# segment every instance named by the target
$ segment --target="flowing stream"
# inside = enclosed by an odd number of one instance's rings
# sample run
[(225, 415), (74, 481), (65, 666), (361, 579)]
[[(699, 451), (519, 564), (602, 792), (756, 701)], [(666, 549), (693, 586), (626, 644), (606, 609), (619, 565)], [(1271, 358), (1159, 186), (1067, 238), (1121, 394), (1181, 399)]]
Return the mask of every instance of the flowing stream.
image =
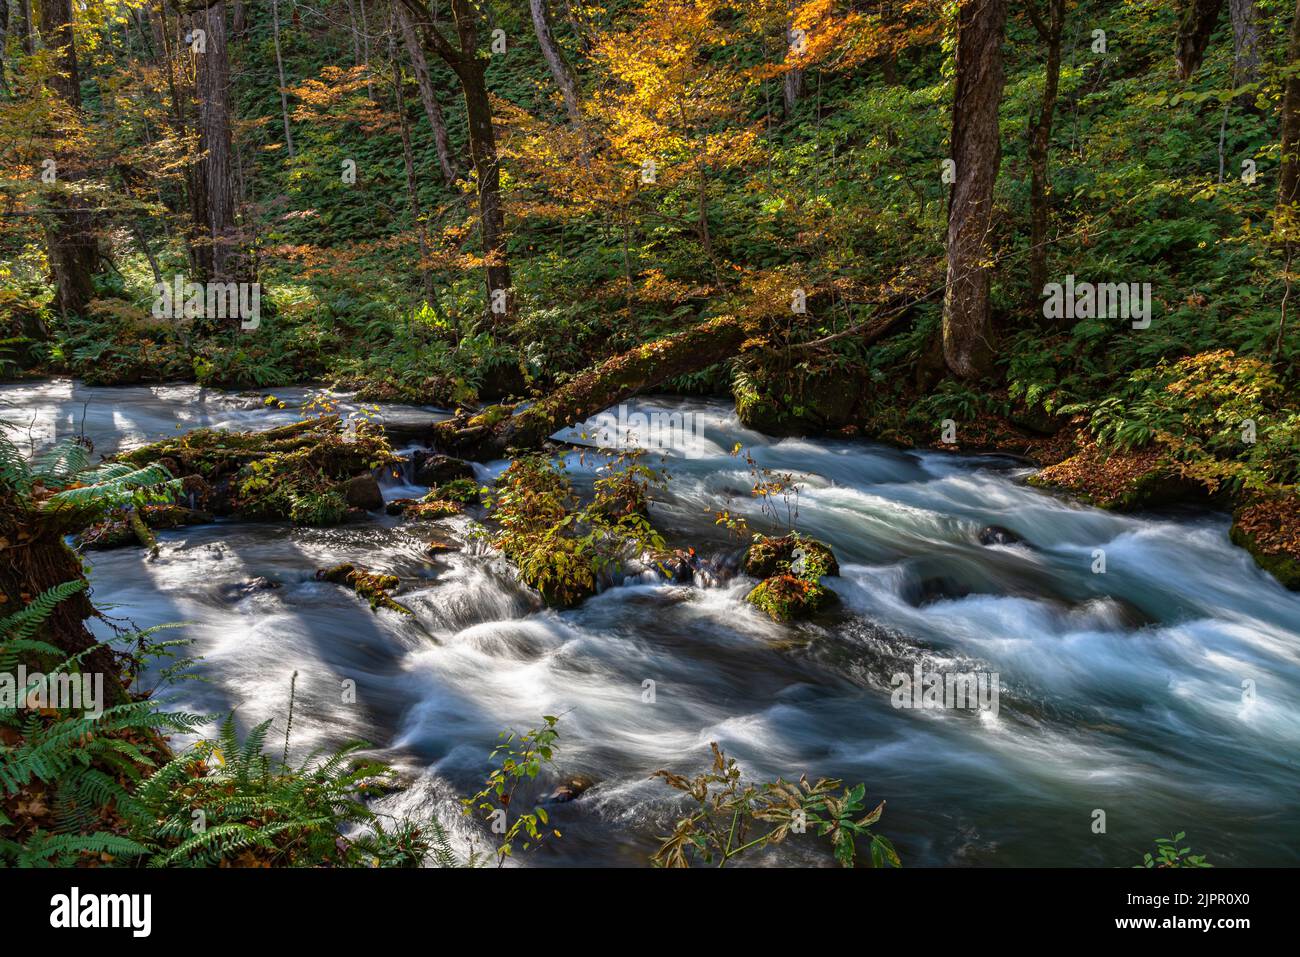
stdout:
[[(739, 574), (681, 586), (632, 575), (571, 611), (547, 610), (474, 535), (470, 518), (415, 523), (380, 515), (330, 530), (230, 521), (160, 533), (161, 555), (153, 562), (139, 548), (87, 553), (96, 603), (140, 626), (182, 621), (204, 680), (170, 685), (162, 696), (171, 706), (218, 716), (234, 710), (243, 729), (271, 717), (282, 735), (291, 674), (298, 672), (291, 755), (360, 738), (401, 771), (409, 787), (380, 801), (384, 811), (442, 814), (460, 843), (486, 847), (487, 832), (458, 816), (455, 798), (480, 783), (499, 731), (534, 727), (543, 714), (562, 715), (556, 772), (597, 782), (577, 800), (550, 808), (562, 836), (525, 858), (532, 865), (643, 864), (682, 807), (653, 771), (702, 772), (715, 740), (755, 779), (828, 776), (866, 784), (868, 799), (888, 801), (879, 830), (893, 839), (906, 865), (1130, 865), (1160, 836), (1186, 830), (1188, 843), (1220, 865), (1299, 865), (1300, 602), (1227, 541), (1228, 517), (1199, 510), (1124, 517), (1070, 503), (1022, 483), (1031, 470), (1009, 459), (901, 451), (856, 441), (770, 438), (744, 429), (722, 402), (644, 399), (632, 408), (692, 413), (702, 435), (689, 448), (666, 451), (670, 483), (651, 508), (672, 546), (691, 546), (719, 568), (733, 567), (740, 548), (714, 521), (723, 507), (764, 529), (748, 466), (730, 451), (741, 442), (761, 467), (797, 473), (799, 530), (831, 544), (841, 566), (834, 607), (808, 624), (776, 625), (742, 600), (754, 582)], [(56, 381), (0, 387), (0, 412), (14, 441), (36, 448), (83, 431), (103, 455), (205, 424), (246, 430), (292, 421), (307, 390), (270, 390), (289, 408), (198, 386), (96, 388)], [(895, 708), (891, 680), (919, 665), (926, 671), (997, 673), (1000, 686), (997, 712)], [(413, 618), (369, 608), (351, 591), (313, 579), (314, 570), (344, 560), (398, 575)], [(829, 864), (817, 841), (805, 836), (756, 858), (766, 864)], [(1012, 529), (1024, 543), (982, 546), (978, 532), (990, 524)], [(437, 410), (388, 406), (387, 421), (431, 420)], [(384, 479), (388, 498), (424, 493), (399, 475)], [(581, 486), (601, 460), (574, 455), (568, 467)], [(422, 548), (435, 537), (462, 547), (430, 559)], [(487, 481), (507, 463), (477, 467)], [(355, 682), (356, 703), (343, 700), (346, 681)], [(248, 588), (259, 577), (281, 587)]]

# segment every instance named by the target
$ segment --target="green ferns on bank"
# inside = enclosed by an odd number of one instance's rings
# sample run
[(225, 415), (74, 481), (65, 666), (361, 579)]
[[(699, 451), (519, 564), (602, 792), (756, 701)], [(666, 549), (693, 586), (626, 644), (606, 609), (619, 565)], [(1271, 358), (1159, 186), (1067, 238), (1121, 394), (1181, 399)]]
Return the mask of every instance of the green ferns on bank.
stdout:
[[(173, 757), (164, 740), (168, 734), (193, 734), (210, 719), (202, 715), (166, 712), (150, 700), (131, 701), (94, 713), (60, 708), (26, 709), (24, 688), (12, 706), (0, 710), (0, 862), (9, 866), (72, 866), (94, 860), (97, 864), (167, 866), (418, 866), (427, 857), (444, 866), (458, 862), (438, 821), (387, 820), (367, 806), (366, 799), (392, 786), (392, 772), (384, 765), (355, 759), (363, 744), (350, 744), (323, 758), (314, 753), (297, 767), (263, 753), (271, 721), (258, 725), (240, 743), (232, 715), (226, 718), (215, 740), (201, 740)], [(87, 587), (79, 580), (47, 591), (18, 612), (0, 620), (0, 664), (5, 670), (58, 649), (32, 638), (60, 602)], [(61, 668), (76, 667), (70, 659)]]

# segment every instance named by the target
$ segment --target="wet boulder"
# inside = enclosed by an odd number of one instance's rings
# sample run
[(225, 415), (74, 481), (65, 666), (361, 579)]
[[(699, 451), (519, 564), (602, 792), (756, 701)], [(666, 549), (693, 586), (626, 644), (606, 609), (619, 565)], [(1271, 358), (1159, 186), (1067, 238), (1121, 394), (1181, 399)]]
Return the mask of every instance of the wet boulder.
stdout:
[(373, 573), (359, 566), (347, 562), (325, 569), (318, 570), (315, 575), (317, 580), (325, 581), (351, 588), (355, 593), (367, 600), (372, 611), (382, 607), (408, 615), (413, 615), (410, 609), (393, 599), (390, 592), (399, 585), (399, 580), (396, 576), (380, 573)]
[(412, 459), (414, 480), (418, 484), (431, 487), (438, 486), (460, 479), (473, 479), (474, 474), (472, 466), (464, 460), (441, 454), (417, 451)]
[(981, 529), (978, 534), (978, 539), (981, 545), (987, 546), (1020, 544), (1029, 547), (1024, 538), (1014, 531), (999, 525), (989, 525)]
[(431, 557), (455, 551), (461, 550), (461, 546), (447, 541), (437, 539), (433, 539), (427, 543), (423, 550), (424, 554)]
[(693, 549), (676, 549), (650, 553), (642, 557), (643, 564), (657, 571), (672, 584), (684, 585), (693, 583), (697, 559)]
[(596, 784), (593, 779), (585, 775), (577, 774), (566, 778), (558, 785), (546, 799), (546, 803), (566, 803), (575, 800)]
[(792, 533), (781, 538), (759, 537), (750, 547), (746, 554), (743, 567), (747, 574), (763, 579), (746, 597), (746, 601), (768, 614), (774, 621), (783, 622), (809, 617), (831, 602), (833, 595), (821, 582), (822, 577), (839, 575), (838, 563), (828, 545), (811, 538)]
[(370, 511), (377, 510), (384, 507), (384, 500), (378, 483), (373, 474), (365, 473), (351, 478), (344, 483), (343, 492), (345, 500), (349, 506)]

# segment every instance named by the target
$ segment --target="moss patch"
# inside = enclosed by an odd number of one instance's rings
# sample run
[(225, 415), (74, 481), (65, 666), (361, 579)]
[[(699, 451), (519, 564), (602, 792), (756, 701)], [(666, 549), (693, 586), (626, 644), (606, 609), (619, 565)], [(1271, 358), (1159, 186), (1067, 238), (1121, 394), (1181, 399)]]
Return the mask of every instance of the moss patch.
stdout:
[(745, 597), (748, 602), (768, 614), (775, 622), (786, 622), (807, 617), (826, 606), (832, 595), (821, 583), (822, 577), (839, 575), (838, 563), (829, 546), (817, 540), (794, 533), (779, 538), (758, 537), (745, 554), (744, 569), (747, 574), (764, 579)]
[(347, 513), (346, 487), (357, 476), (398, 461), (381, 432), (365, 423), (351, 437), (343, 431), (338, 416), (323, 416), (261, 432), (232, 432), (201, 428), (179, 437), (140, 448), (119, 458), (136, 466), (159, 461), (191, 488), (198, 490), (214, 512), (259, 520), (289, 520), (301, 525), (324, 526), (340, 523)]
[(318, 571), (315, 578), (352, 588), (357, 594), (367, 600), (372, 611), (382, 607), (409, 615), (413, 614), (410, 609), (393, 599), (390, 593), (399, 583), (399, 579), (392, 575), (372, 573), (349, 562)]

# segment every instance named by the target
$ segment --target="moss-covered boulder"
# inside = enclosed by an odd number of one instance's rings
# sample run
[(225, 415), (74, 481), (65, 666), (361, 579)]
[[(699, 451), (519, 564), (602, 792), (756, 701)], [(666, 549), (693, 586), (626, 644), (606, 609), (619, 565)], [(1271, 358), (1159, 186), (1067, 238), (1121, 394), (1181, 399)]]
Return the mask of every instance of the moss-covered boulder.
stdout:
[(801, 577), (819, 578), (823, 576), (838, 576), (839, 570), (838, 563), (829, 546), (815, 539), (794, 532), (779, 538), (757, 537), (746, 553), (743, 564), (745, 573), (757, 578), (766, 578), (779, 573), (792, 571)]
[(382, 607), (409, 615), (413, 614), (410, 609), (393, 599), (390, 592), (398, 586), (399, 580), (396, 576), (370, 572), (349, 562), (316, 571), (316, 579), (348, 587), (367, 600), (372, 611)]
[(1288, 589), (1300, 591), (1300, 497), (1287, 496), (1261, 500), (1239, 508), (1234, 513), (1230, 536), (1233, 543), (1249, 551), (1258, 565), (1271, 574)]
[(765, 612), (775, 621), (784, 623), (811, 615), (825, 606), (829, 599), (829, 592), (822, 584), (787, 574), (778, 574), (761, 581), (747, 596), (746, 601)]
[(747, 601), (765, 612), (775, 621), (786, 622), (810, 616), (827, 605), (833, 596), (821, 582), (822, 577), (839, 575), (838, 563), (829, 546), (815, 539), (793, 533), (779, 538), (758, 537), (746, 552), (743, 565), (746, 574), (763, 579), (746, 597)]
[(349, 499), (376, 507), (374, 482), (367, 479), (373, 469), (399, 462), (379, 428), (365, 423), (350, 434), (343, 429), (338, 415), (322, 416), (260, 432), (232, 432), (214, 429), (200, 429), (126, 453), (119, 459), (138, 466), (159, 461), (185, 482), (185, 488), (215, 514), (232, 514), (242, 518), (274, 521), (289, 520), (301, 525), (324, 526), (340, 523), (349, 514)]
[(434, 499), (458, 503), (462, 505), (478, 505), (481, 501), (481, 489), (477, 481), (471, 478), (459, 478), (441, 484), (430, 490), (425, 497), (425, 501)]
[(747, 427), (768, 434), (805, 434), (840, 430), (857, 422), (862, 404), (862, 369), (846, 365), (830, 365), (811, 367), (802, 364), (788, 372), (776, 372), (755, 364), (733, 379), (732, 388), (739, 420)]

